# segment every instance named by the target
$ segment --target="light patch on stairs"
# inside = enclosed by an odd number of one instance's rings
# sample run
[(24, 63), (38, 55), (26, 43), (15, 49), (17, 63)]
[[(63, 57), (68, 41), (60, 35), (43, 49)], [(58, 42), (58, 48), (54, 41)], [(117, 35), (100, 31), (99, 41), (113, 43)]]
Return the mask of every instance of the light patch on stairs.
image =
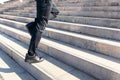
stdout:
[(27, 70), (25, 70), (21, 67), (7, 55), (5, 54), (7, 53), (3, 52), (0, 48), (0, 80), (36, 80), (27, 72), (25, 71)]
[(3, 3), (10, 0), (0, 0), (0, 3), (5, 4)]

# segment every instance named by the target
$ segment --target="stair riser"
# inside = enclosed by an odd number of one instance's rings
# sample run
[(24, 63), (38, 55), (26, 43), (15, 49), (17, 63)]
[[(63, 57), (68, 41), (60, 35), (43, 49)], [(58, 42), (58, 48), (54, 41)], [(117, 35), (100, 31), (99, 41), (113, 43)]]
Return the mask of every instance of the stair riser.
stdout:
[[(60, 50), (56, 49), (53, 47), (51, 47), (51, 46), (44, 43), (44, 40), (41, 40), (41, 44), (39, 44), (40, 51), (41, 49), (42, 51), (47, 53), (52, 56), (60, 60), (61, 60), (70, 65), (72, 65), (72, 66), (84, 71), (85, 72), (86, 72), (100, 79), (101, 80), (113, 80), (114, 77), (114, 80), (119, 80), (120, 76), (120, 74), (117, 73), (112, 71), (105, 68), (92, 63), (85, 60), (81, 58), (82, 59), (75, 57), (77, 56), (73, 56)], [(30, 36), (28, 36), (15, 32), (9, 32), (9, 30), (3, 30), (4, 32), (5, 33), (15, 38), (20, 40), (21, 41), (25, 42), (25, 43), (29, 44)], [(116, 75), (115, 77), (110, 75), (111, 74)], [(12, 35), (15, 34), (16, 34), (16, 36)], [(17, 37), (18, 36), (20, 37)]]

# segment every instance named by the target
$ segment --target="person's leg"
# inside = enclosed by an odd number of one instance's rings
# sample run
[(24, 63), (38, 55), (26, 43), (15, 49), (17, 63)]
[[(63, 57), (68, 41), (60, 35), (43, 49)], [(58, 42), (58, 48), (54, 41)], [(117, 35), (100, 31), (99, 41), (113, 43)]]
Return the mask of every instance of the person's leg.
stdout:
[[(37, 52), (36, 54), (36, 50), (42, 35), (42, 29), (39, 29), (42, 27), (41, 23), (40, 25), (36, 19), (35, 23), (35, 27), (33, 29), (32, 36), (31, 34), (31, 39), (28, 52), (26, 55), (25, 62), (27, 62), (31, 63), (43, 61), (43, 58), (42, 57), (38, 57)], [(42, 23), (42, 20), (41, 21)]]
[(36, 51), (37, 48), (42, 35), (43, 30), (44, 31), (46, 25), (46, 21), (45, 23), (44, 19), (38, 20), (36, 17), (35, 22), (35, 27), (33, 29), (32, 35), (30, 43), (28, 53), (29, 51), (31, 56), (33, 56), (35, 53), (37, 56)]
[(35, 20), (34, 28), (33, 28), (31, 36), (32, 36), (31, 39), (28, 52), (26, 55), (25, 61), (28, 62), (32, 62), (30, 63), (34, 62), (38, 62), (41, 61), (42, 58), (40, 56), (39, 59), (36, 52), (36, 48), (38, 47), (39, 42), (41, 38), (42, 33), (45, 28), (45, 27), (48, 22), (48, 18), (50, 13), (51, 7), (51, 0), (36, 0), (37, 8), (37, 18)]

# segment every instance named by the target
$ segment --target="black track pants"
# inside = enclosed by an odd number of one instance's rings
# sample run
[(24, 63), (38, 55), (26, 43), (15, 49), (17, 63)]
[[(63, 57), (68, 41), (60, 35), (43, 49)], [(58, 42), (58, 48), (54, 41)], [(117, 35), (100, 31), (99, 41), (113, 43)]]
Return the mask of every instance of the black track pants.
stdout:
[(31, 38), (29, 47), (28, 52), (30, 52), (36, 54), (36, 48), (37, 48), (41, 38), (43, 30), (45, 29), (46, 25), (48, 22), (49, 15), (51, 10), (51, 0), (36, 0), (37, 8), (37, 19), (36, 17), (35, 22), (33, 22), (31, 26), (27, 26), (30, 27), (31, 31), (30, 29)]

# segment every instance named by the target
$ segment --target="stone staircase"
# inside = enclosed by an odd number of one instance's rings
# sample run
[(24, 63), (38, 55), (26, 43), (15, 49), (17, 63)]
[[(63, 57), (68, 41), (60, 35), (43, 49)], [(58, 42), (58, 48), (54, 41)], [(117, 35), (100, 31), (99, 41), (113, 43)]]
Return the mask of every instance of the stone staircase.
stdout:
[(49, 23), (46, 28), (41, 41), (39, 45), (38, 53), (44, 57), (46, 61), (40, 62), (42, 63), (32, 64), (32, 65), (24, 62), (24, 58), (29, 44), (30, 37), (25, 26), (28, 23), (34, 20), (34, 18), (36, 15), (35, 3), (33, 2), (26, 6), (21, 7), (6, 11), (6, 13), (4, 10), (3, 14), (0, 14), (0, 45), (1, 49), (5, 51), (7, 53), (18, 63), (38, 80), (120, 80), (120, 30), (119, 23), (120, 25), (119, 16), (119, 7), (120, 9), (119, 3), (120, 1), (116, 0), (68, 0), (62, 1), (64, 0), (58, 0), (58, 2), (56, 1), (57, 6), (60, 11), (60, 15), (54, 20), (50, 20)]

